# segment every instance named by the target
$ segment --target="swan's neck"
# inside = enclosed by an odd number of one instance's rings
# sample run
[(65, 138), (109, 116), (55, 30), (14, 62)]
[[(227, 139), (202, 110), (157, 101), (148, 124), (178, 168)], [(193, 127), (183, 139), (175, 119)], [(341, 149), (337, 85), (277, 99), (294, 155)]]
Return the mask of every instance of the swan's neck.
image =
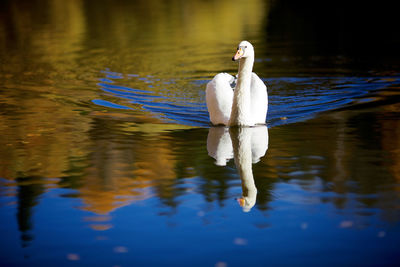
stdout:
[(234, 96), (231, 113), (229, 124), (231, 126), (250, 126), (255, 124), (252, 121), (250, 110), (251, 110), (251, 95), (250, 91), (251, 83), (252, 70), (254, 61), (254, 57), (248, 57), (240, 59), (237, 83), (236, 88), (235, 86)]

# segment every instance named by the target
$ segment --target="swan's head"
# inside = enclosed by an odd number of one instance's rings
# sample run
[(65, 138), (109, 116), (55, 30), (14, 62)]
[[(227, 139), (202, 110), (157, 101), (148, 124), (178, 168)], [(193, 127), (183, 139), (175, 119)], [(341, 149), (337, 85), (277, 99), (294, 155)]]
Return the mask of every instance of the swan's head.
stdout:
[(235, 61), (239, 60), (239, 59), (248, 57), (253, 56), (254, 58), (254, 49), (251, 43), (247, 41), (243, 41), (239, 43), (236, 54), (233, 56), (232, 60)]

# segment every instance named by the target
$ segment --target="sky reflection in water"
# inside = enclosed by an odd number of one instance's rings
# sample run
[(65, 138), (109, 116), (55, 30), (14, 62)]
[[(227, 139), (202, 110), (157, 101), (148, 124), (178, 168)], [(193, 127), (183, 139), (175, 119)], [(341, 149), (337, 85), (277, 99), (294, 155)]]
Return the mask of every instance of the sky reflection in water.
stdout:
[[(300, 6), (289, 1), (117, 1), (76, 1), (6, 1), (0, 5), (0, 205), (1, 266), (81, 265), (107, 266), (192, 265), (204, 266), (287, 265), (392, 264), (399, 262), (400, 183), (399, 65), (398, 40), (393, 33), (393, 12), (389, 7), (375, 6), (374, 12), (388, 15), (373, 23), (358, 6), (336, 2), (328, 10), (316, 1), (303, 2)], [(256, 49), (255, 72), (268, 84), (270, 104), (266, 127), (231, 129), (210, 126), (204, 100), (205, 85), (217, 72), (235, 73), (238, 65), (230, 60), (238, 42), (243, 39), (251, 40)]]

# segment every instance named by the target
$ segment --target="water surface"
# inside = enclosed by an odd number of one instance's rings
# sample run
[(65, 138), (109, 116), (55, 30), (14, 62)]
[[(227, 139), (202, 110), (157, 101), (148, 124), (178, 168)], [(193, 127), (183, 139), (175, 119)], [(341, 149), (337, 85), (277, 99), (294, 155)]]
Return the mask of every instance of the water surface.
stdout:
[[(0, 216), (0, 266), (162, 266), (325, 265), (394, 265), (399, 262), (400, 218), (400, 175), (399, 71), (398, 39), (393, 28), (394, 14), (389, 7), (377, 6), (375, 12), (387, 14), (375, 24), (357, 7), (338, 2), (328, 11), (313, 1), (300, 5), (283, 1), (98, 1), (6, 1), (0, 5)], [(256, 49), (255, 71), (268, 86), (269, 100), (267, 126), (239, 129), (210, 127), (204, 93), (206, 83), (218, 72), (236, 73), (237, 63), (230, 61), (237, 45), (243, 39), (251, 40)]]

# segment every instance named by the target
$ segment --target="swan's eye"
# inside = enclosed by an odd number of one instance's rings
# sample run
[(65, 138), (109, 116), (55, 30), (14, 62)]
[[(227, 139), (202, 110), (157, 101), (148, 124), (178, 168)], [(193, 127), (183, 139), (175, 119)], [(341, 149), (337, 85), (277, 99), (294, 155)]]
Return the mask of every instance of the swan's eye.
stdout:
[(247, 46), (244, 47), (247, 48)]

